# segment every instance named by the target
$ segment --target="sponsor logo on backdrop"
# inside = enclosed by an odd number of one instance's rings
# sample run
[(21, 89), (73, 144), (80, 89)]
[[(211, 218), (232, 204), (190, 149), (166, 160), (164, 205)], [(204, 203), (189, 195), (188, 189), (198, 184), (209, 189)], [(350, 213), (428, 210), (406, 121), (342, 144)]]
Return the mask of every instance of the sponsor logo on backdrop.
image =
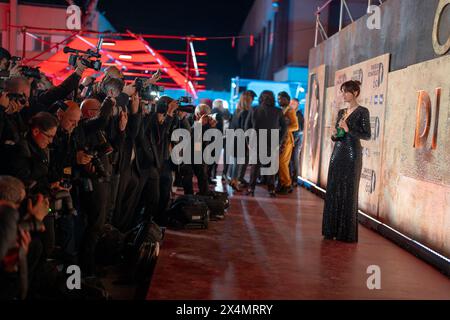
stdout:
[(371, 139), (374, 141), (378, 139), (380, 134), (380, 120), (378, 116), (376, 117), (371, 117), (370, 121), (371, 123)]
[(365, 180), (365, 192), (369, 194), (371, 194), (375, 192), (376, 188), (376, 182), (377, 184), (376, 177), (376, 173), (374, 170), (366, 168), (363, 168), (362, 174), (361, 175), (361, 179)]
[(384, 67), (383, 63), (379, 63), (371, 65), (370, 70), (368, 74), (368, 77), (373, 78), (373, 88), (379, 88), (383, 82), (384, 80)]
[(353, 72), (352, 80), (356, 81), (360, 81), (362, 85), (364, 79), (362, 78), (364, 78), (363, 71), (362, 69), (358, 69)]

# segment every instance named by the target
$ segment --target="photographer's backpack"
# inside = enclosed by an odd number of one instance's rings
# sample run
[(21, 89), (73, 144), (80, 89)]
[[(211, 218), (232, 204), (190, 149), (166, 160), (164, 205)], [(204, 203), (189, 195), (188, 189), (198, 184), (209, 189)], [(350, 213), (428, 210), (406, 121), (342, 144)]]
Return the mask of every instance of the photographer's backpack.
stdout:
[(213, 221), (222, 220), (224, 217), (227, 208), (229, 208), (229, 201), (227, 192), (222, 192), (210, 191), (208, 195), (201, 195), (197, 194), (196, 197), (199, 201), (205, 202), (210, 211), (210, 219)]
[(200, 228), (204, 229), (208, 228), (208, 224), (210, 217), (210, 211), (206, 203), (197, 198), (197, 196), (189, 195), (184, 195), (177, 198), (173, 203), (169, 210), (166, 211), (167, 222), (169, 227), (176, 229), (180, 229), (184, 228), (188, 229), (195, 228)]

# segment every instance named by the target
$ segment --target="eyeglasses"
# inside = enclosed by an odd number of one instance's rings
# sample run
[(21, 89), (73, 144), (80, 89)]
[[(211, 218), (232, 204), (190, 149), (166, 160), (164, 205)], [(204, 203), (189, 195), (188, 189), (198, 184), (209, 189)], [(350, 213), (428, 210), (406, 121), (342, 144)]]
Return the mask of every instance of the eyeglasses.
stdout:
[(41, 130), (40, 131), (41, 133), (51, 141), (53, 141), (53, 140), (55, 137), (55, 135), (50, 135), (47, 133)]

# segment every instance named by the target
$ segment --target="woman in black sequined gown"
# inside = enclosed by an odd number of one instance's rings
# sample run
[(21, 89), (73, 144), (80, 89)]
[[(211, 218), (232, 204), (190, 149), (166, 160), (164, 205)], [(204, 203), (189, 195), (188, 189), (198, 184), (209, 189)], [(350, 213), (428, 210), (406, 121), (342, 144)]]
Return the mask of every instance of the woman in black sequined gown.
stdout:
[(341, 87), (341, 91), (344, 97), (344, 101), (350, 106), (346, 109), (339, 110), (336, 126), (337, 133), (333, 134), (332, 139), (335, 143), (329, 166), (327, 188), (323, 217), (322, 234), (326, 240), (335, 238), (338, 240), (348, 242), (358, 242), (358, 192), (362, 166), (362, 150), (360, 139), (369, 140), (371, 136), (369, 111), (366, 107), (359, 106), (356, 100), (360, 93), (360, 83), (357, 81), (347, 81)]

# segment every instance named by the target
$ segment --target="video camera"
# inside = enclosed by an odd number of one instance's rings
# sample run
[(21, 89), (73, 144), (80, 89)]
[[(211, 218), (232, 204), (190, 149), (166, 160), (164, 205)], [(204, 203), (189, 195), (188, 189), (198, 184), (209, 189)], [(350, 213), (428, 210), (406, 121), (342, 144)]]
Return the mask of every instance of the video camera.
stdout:
[[(66, 46), (63, 50), (64, 53), (74, 53), (69, 56), (69, 65), (76, 67), (78, 59), (81, 59), (82, 64), (91, 69), (98, 71), (100, 71), (102, 66), (100, 50), (103, 42), (103, 38), (99, 38), (96, 49), (94, 50), (89, 49), (85, 51), (80, 50), (71, 48)], [(87, 55), (87, 58), (82, 57), (81, 55)]]
[(145, 85), (146, 79), (144, 78), (136, 78), (135, 81), (135, 86), (140, 98), (144, 100), (152, 101), (157, 97), (161, 94), (159, 93), (164, 92), (165, 88), (162, 86), (155, 85), (153, 84)]

